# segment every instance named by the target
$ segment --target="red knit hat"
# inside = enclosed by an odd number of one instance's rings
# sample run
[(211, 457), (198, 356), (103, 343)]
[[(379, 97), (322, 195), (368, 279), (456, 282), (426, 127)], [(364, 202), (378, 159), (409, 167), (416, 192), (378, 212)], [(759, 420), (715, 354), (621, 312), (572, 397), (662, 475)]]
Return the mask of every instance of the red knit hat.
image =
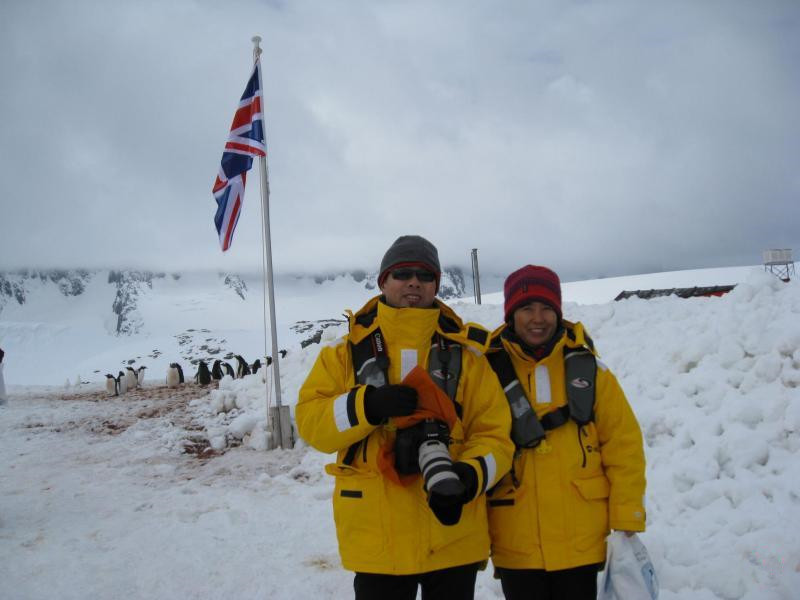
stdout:
[(559, 321), (562, 317), (560, 281), (558, 275), (547, 267), (527, 265), (508, 275), (504, 285), (504, 303), (505, 321), (508, 322), (516, 309), (533, 301), (539, 301), (553, 308), (558, 315)]

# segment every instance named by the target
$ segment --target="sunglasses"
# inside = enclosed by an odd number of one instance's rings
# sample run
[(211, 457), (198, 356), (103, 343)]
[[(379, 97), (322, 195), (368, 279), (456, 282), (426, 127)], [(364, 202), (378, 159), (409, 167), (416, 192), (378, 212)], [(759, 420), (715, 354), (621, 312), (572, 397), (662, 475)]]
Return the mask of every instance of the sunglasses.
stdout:
[(401, 281), (406, 281), (415, 276), (419, 282), (427, 283), (435, 281), (436, 275), (432, 272), (427, 270), (407, 269), (398, 269), (390, 272), (393, 279)]

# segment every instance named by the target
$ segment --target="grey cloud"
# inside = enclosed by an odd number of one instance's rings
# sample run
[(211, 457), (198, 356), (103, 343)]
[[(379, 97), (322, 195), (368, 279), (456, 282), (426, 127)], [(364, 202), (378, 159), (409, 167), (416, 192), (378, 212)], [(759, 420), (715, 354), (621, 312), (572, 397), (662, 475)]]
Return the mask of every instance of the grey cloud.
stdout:
[(249, 269), (260, 265), (260, 211), (256, 171), (250, 175), (244, 211), (231, 252), (220, 254), (213, 225), (214, 204), (210, 190), (235, 105), (250, 69), (251, 34), (262, 35), (275, 270), (284, 271), (375, 267), (386, 246), (400, 234), (418, 232), (438, 244), (444, 262), (467, 265), (470, 248), (479, 247), (483, 265), (501, 272), (531, 261), (553, 265), (565, 278), (757, 262), (764, 247), (800, 247), (800, 180), (795, 173), (800, 142), (799, 101), (800, 11), (792, 2), (681, 2), (646, 6), (630, 1), (599, 3), (298, 2), (276, 3), (241, 1), (227, 6), (184, 0), (173, 3), (5, 3), (0, 10), (0, 73), (5, 86), (0, 101), (3, 195), (0, 228), (0, 266), (135, 266)]

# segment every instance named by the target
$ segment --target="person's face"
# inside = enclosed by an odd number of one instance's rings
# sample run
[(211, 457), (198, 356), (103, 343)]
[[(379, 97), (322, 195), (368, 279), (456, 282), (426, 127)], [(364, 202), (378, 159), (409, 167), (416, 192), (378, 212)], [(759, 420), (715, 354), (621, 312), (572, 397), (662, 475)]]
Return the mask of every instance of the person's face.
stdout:
[(517, 335), (527, 344), (534, 347), (547, 343), (555, 334), (558, 319), (557, 314), (553, 308), (546, 304), (538, 301), (533, 301), (515, 310), (513, 315), (514, 329)]
[(420, 267), (392, 269), (380, 287), (388, 305), (397, 308), (413, 307), (424, 308), (432, 306), (436, 290), (435, 274)]

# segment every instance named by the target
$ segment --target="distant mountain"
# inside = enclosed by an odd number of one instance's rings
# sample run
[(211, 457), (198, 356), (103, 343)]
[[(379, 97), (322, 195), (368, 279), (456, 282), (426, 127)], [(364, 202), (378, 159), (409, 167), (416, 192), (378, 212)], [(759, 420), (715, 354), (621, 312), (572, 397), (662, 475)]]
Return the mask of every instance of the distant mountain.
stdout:
[[(43, 270), (25, 269), (0, 273), (0, 344), (7, 352), (6, 381), (36, 383), (103, 377), (106, 372), (114, 373), (128, 365), (147, 365), (152, 377), (169, 362), (180, 361), (188, 370), (200, 360), (228, 359), (239, 353), (251, 361), (272, 353), (271, 343), (265, 348), (264, 289), (261, 273), (182, 272), (170, 273), (141, 270)], [(354, 271), (317, 274), (280, 274), (275, 279), (278, 336), (280, 348), (302, 347), (336, 334), (345, 321), (341, 315), (345, 309), (358, 310), (366, 300), (377, 294), (377, 272)], [(448, 300), (469, 295), (461, 268), (447, 267), (442, 274), (439, 297)]]
[[(0, 272), (0, 318), (6, 305), (13, 303), (24, 305), (31, 295), (50, 287), (66, 297), (78, 297), (84, 292), (89, 282), (98, 277), (104, 278), (114, 295), (109, 307), (115, 318), (113, 332), (117, 335), (133, 335), (139, 333), (145, 325), (142, 316), (137, 309), (140, 297), (144, 294), (153, 292), (153, 281), (168, 277), (177, 282), (181, 279), (182, 274), (133, 270), (115, 270), (105, 271), (77, 269), (73, 270), (22, 270), (10, 272)], [(377, 292), (377, 274), (357, 270), (306, 276), (293, 276), (297, 279), (308, 277), (318, 285), (341, 278), (350, 278), (366, 290)], [(216, 288), (219, 284), (235, 293), (241, 300), (245, 300), (248, 293), (248, 278), (254, 289), (261, 289), (261, 275), (246, 275), (230, 273), (221, 273), (212, 285)], [(442, 274), (439, 297), (445, 300), (467, 296), (464, 274), (459, 267), (446, 267)]]

